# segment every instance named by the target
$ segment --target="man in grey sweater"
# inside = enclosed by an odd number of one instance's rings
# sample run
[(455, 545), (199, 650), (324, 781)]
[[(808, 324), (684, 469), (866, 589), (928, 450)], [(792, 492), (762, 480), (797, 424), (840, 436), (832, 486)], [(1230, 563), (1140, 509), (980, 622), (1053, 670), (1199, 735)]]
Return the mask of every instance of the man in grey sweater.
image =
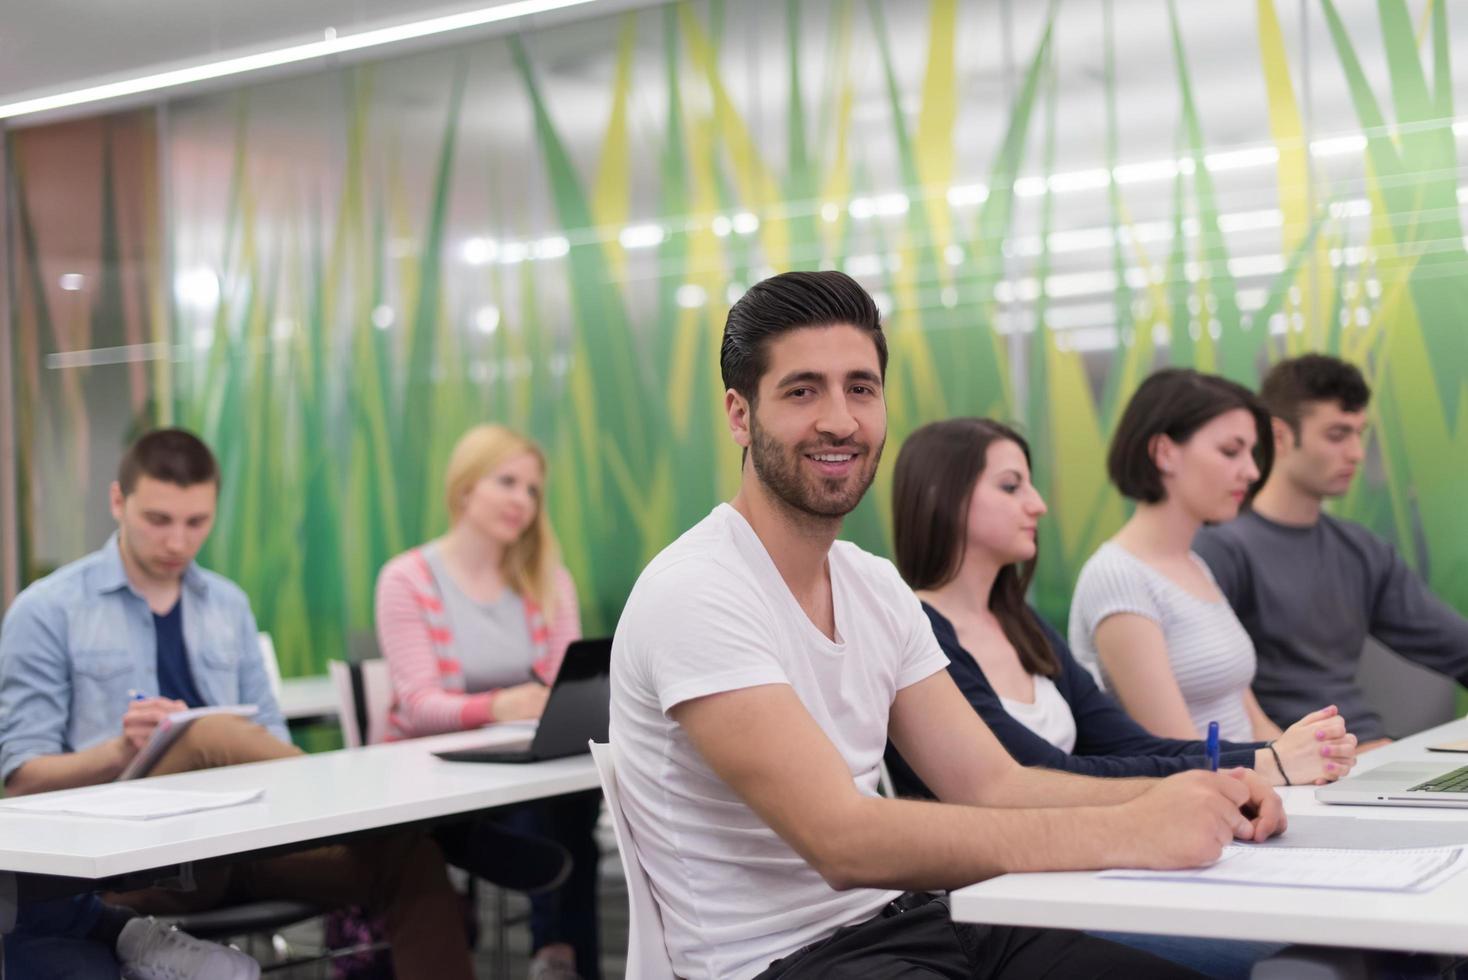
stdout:
[(1359, 525), (1322, 513), (1324, 499), (1344, 495), (1364, 456), (1363, 440), (1370, 390), (1357, 367), (1327, 355), (1310, 354), (1276, 363), (1263, 382), (1260, 395), (1272, 414), (1276, 455), (1273, 468), (1248, 510), (1227, 524), (1204, 528), (1194, 542), (1256, 646), (1258, 666), (1253, 689), (1266, 714), (1283, 725), (1323, 703), (1335, 703), (1363, 744), (1388, 734), (1356, 681), (1363, 645), (1368, 634), (1406, 658), (1468, 685), (1468, 620), (1432, 593), (1390, 544)]

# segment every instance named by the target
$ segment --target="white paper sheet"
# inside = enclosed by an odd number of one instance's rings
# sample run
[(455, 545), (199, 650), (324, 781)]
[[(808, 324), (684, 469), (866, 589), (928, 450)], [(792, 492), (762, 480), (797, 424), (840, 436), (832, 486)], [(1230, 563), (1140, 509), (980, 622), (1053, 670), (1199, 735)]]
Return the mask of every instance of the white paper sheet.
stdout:
[(1117, 879), (1138, 879), (1227, 884), (1402, 892), (1422, 892), (1430, 890), (1468, 866), (1468, 847), (1454, 847), (1377, 850), (1333, 848), (1261, 848), (1242, 845), (1227, 846), (1218, 862), (1205, 868), (1170, 871), (1124, 869), (1102, 872), (1099, 877)]
[(0, 803), (0, 812), (42, 813), (113, 819), (148, 820), (234, 806), (259, 800), (265, 795), (262, 788), (225, 792), (214, 792), (153, 788), (131, 783), (123, 785), (113, 783), (101, 788), (40, 794)]

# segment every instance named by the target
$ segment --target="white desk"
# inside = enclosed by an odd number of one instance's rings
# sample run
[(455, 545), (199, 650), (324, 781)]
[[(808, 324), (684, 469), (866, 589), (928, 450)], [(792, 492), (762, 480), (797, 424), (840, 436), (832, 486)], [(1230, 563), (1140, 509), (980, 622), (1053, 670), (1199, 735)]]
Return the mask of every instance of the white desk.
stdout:
[(263, 801), (177, 817), (138, 821), (11, 813), (0, 802), (0, 876), (7, 872), (100, 878), (448, 816), (599, 787), (598, 777), (589, 754), (524, 766), (447, 762), (432, 757), (431, 750), (511, 741), (525, 737), (524, 727), (514, 730), (480, 730), (254, 764), (159, 777), (137, 784), (208, 790), (264, 787)]
[(337, 694), (330, 676), (316, 676), (287, 678), (282, 681), (279, 703), (283, 716), (287, 722), (318, 718), (331, 719), (337, 717), (339, 706)]
[[(994, 924), (1145, 933), (1459, 955), (1468, 954), (1468, 875), (1466, 871), (1427, 894), (1399, 894), (1101, 879), (1093, 873), (1011, 874), (953, 892), (952, 913), (954, 920)], [(1281, 790), (1288, 814), (1373, 819), (1468, 821), (1468, 810), (1385, 807), (1329, 806), (1316, 802), (1312, 786)], [(1427, 752), (1424, 746), (1468, 736), (1468, 720), (1459, 720), (1363, 756), (1357, 767), (1362, 771), (1392, 761), (1432, 761), (1446, 771), (1468, 763), (1464, 755)]]

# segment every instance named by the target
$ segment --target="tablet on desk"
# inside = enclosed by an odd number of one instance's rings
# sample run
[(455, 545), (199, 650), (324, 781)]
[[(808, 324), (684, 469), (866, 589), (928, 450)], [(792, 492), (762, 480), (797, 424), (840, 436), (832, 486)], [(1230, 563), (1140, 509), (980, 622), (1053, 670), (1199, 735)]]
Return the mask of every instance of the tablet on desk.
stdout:
[(224, 705), (220, 706), (206, 706), (174, 712), (165, 717), (154, 729), (149, 739), (119, 775), (117, 780), (130, 780), (146, 777), (162, 756), (188, 728), (198, 718), (216, 714), (226, 714), (249, 718), (259, 713), (256, 705)]

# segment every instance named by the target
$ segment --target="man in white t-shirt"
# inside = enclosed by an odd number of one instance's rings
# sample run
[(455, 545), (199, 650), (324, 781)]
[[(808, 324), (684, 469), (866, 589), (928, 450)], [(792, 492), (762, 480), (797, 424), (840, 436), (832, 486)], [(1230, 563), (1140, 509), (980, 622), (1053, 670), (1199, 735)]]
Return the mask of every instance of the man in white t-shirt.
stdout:
[[(753, 286), (729, 312), (721, 353), (728, 426), (745, 453), (740, 491), (652, 560), (635, 585), (615, 633), (610, 734), (619, 752), (618, 778), (639, 856), (653, 884), (674, 969), (684, 978), (972, 977), (1170, 977), (1194, 974), (1138, 951), (1071, 932), (951, 924), (941, 891), (1011, 871), (1091, 869), (1115, 866), (1174, 868), (1209, 864), (1234, 837), (1263, 840), (1285, 824), (1278, 797), (1248, 772), (1189, 772), (1161, 780), (1102, 780), (1018, 766), (956, 689), (920, 605), (890, 563), (835, 538), (874, 477), (885, 439), (885, 343), (876, 306), (859, 285), (838, 271), (778, 275)], [(883, 799), (876, 792), (879, 766), (888, 737), (943, 803)]]

